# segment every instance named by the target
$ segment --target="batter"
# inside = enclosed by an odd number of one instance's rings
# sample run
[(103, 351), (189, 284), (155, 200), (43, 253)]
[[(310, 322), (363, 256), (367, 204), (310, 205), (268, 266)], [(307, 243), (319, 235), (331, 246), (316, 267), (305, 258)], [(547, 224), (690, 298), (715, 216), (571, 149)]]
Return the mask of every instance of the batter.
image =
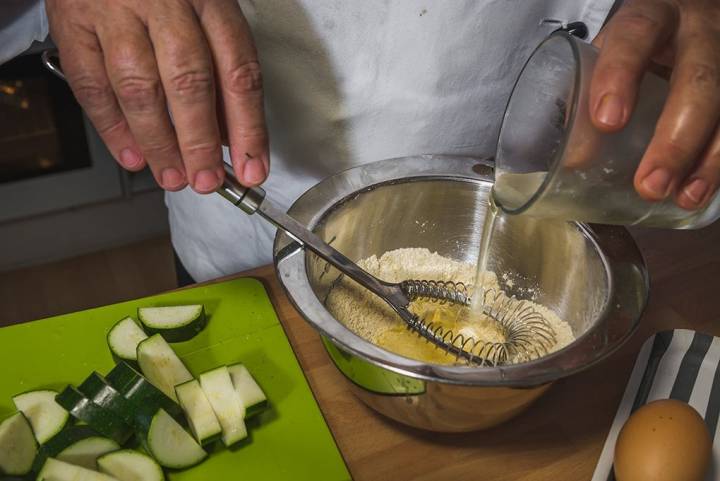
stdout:
[[(343, 279), (333, 289), (327, 298), (326, 305), (329, 311), (352, 331), (371, 342), (402, 356), (434, 364), (457, 364), (455, 356), (449, 355), (407, 329), (404, 323), (383, 300), (348, 279)], [(386, 252), (380, 257), (372, 256), (358, 262), (359, 266), (379, 278), (389, 282), (398, 282), (409, 279), (463, 282), (467, 285), (476, 285), (475, 265), (456, 261), (423, 248), (404, 248)], [(450, 328), (454, 331), (488, 342), (501, 342), (504, 338), (503, 333), (496, 327), (495, 322), (485, 316), (472, 313), (467, 309), (456, 306), (441, 305), (427, 301), (414, 302), (410, 310), (422, 317)], [(569, 344), (575, 338), (569, 325), (549, 309), (541, 305), (527, 301), (544, 316), (556, 334), (556, 342), (549, 351), (555, 351)], [(483, 272), (479, 281), (487, 288), (500, 289), (496, 275), (491, 272)]]

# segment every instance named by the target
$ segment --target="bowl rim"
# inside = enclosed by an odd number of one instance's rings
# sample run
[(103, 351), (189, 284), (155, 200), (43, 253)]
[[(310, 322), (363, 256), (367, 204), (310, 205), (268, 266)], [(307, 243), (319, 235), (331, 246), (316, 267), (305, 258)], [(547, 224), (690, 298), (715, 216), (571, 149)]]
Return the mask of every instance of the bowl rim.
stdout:
[[(455, 384), (495, 386), (534, 386), (547, 383), (593, 366), (619, 349), (635, 331), (647, 303), (649, 292), (649, 278), (643, 257), (629, 232), (624, 227), (596, 224), (574, 223), (580, 232), (595, 246), (604, 264), (608, 281), (608, 295), (600, 320), (568, 346), (551, 354), (529, 362), (493, 367), (473, 367), (430, 364), (400, 356), (377, 346), (354, 333), (333, 317), (314, 293), (307, 276), (306, 250), (281, 230), (276, 234), (273, 251), (276, 274), (291, 303), (306, 321), (339, 348), (368, 362), (396, 373), (424, 380)], [(350, 168), (326, 178), (308, 190), (293, 203), (287, 213), (314, 230), (332, 209), (362, 192), (391, 183), (422, 180), (453, 180), (472, 183), (493, 182), (491, 160), (471, 157), (426, 154), (382, 160)]]

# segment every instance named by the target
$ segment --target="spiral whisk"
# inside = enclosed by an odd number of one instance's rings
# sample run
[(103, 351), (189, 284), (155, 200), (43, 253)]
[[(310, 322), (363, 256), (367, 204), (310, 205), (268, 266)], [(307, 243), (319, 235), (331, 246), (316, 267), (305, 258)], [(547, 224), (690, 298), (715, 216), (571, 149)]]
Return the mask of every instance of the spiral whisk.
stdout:
[[(426, 317), (414, 316), (408, 326), (429, 341), (472, 364), (495, 366), (513, 362), (523, 362), (546, 355), (556, 343), (556, 333), (545, 317), (528, 302), (508, 296), (499, 289), (490, 288), (480, 291), (483, 297), (481, 307), (484, 314), (494, 321), (503, 341), (486, 341), (446, 327), (437, 322), (428, 321)], [(467, 286), (461, 283), (434, 281), (404, 281), (401, 286), (408, 297), (412, 300), (424, 299), (442, 304), (449, 302), (466, 306), (471, 304)]]
[(420, 280), (407, 280), (400, 283), (401, 288), (411, 302), (412, 301), (419, 299), (426, 299), (443, 304), (449, 302), (456, 304), (468, 305), (470, 301), (469, 293), (467, 288), (464, 283), (448, 281)]

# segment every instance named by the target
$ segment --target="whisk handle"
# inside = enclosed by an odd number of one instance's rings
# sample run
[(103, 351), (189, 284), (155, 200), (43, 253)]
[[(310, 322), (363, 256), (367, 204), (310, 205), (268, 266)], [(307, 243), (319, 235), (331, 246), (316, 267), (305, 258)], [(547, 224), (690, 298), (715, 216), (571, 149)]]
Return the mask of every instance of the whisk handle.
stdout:
[(226, 175), (224, 183), (216, 192), (248, 214), (256, 213), (285, 232), (298, 243), (313, 252), (352, 279), (384, 299), (396, 308), (404, 306), (410, 301), (399, 287), (383, 282), (366, 272), (351, 260), (328, 244), (270, 200), (265, 198), (265, 191), (258, 187), (247, 188), (241, 185), (235, 177), (231, 167), (225, 164)]
[(222, 185), (216, 192), (236, 206), (240, 208), (245, 212), (250, 215), (256, 212), (262, 203), (265, 197), (265, 190), (259, 187), (246, 187), (241, 185), (235, 176), (231, 166), (225, 163), (223, 163), (226, 172), (225, 179)]

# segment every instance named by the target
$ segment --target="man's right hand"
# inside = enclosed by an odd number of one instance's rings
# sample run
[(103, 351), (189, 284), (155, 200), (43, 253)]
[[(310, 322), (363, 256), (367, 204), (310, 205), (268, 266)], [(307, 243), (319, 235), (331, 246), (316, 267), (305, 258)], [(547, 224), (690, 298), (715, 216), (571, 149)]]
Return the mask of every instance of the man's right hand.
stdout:
[(243, 185), (252, 186), (263, 183), (269, 171), (268, 139), (264, 116), (261, 74), (256, 51), (248, 25), (236, 0), (46, 0), (51, 35), (59, 50), (62, 67), (76, 97), (115, 158), (125, 169), (137, 171), (149, 165), (159, 185), (174, 192), (189, 184), (198, 193), (211, 193), (222, 184), (224, 176), (221, 147), (224, 137), (229, 145), (235, 174)]

